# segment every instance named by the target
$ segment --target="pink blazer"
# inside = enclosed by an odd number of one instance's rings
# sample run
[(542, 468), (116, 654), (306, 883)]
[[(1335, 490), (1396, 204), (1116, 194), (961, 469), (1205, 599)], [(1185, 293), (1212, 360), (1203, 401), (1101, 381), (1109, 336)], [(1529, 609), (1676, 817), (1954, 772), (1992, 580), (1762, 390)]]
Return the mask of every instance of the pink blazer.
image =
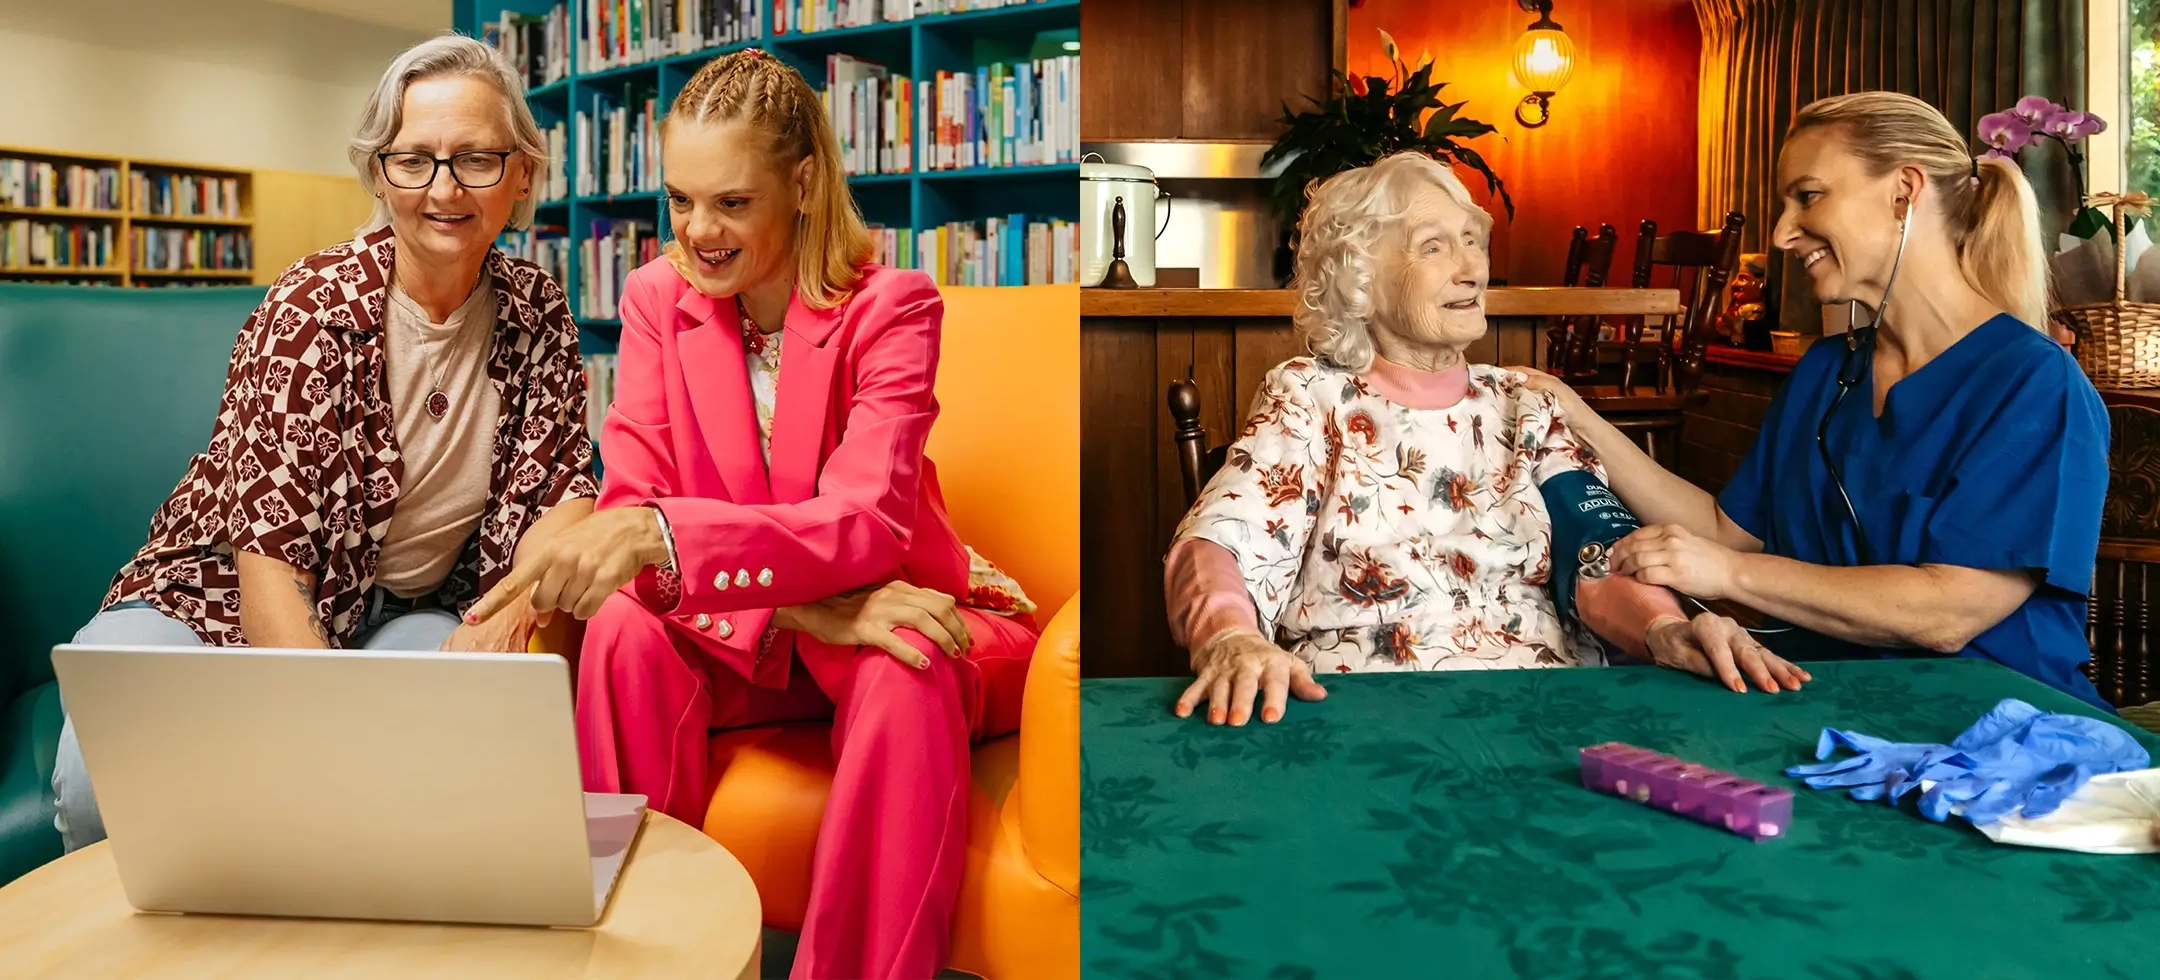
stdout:
[(944, 308), (934, 285), (924, 274), (871, 265), (851, 299), (823, 312), (791, 300), (786, 317), (768, 473), (760, 448), (737, 303), (698, 294), (663, 257), (632, 272), (624, 290), (616, 395), (600, 436), (605, 479), (598, 508), (657, 504), (673, 529), (681, 575), (680, 591), (665, 589), (650, 568), (627, 588), (630, 594), (755, 684), (785, 687), (794, 635), (767, 630), (774, 608), (820, 600), (850, 589), (899, 579), (956, 596), (967, 595), (969, 558), (947, 519), (934, 470), (923, 449), (939, 408), (933, 394)]

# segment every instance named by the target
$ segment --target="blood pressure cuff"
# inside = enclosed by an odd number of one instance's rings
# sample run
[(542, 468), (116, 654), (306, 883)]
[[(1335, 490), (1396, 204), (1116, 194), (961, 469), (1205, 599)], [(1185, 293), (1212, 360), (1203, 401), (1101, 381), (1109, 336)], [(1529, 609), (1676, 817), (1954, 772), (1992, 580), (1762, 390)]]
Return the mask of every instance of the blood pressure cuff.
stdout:
[(1642, 525), (1600, 478), (1586, 470), (1569, 470), (1555, 474), (1538, 485), (1552, 522), (1551, 588), (1556, 609), (1563, 617), (1579, 621), (1575, 603), (1575, 589), (1583, 572), (1586, 547), (1596, 545), (1594, 560), (1600, 563), (1613, 544)]

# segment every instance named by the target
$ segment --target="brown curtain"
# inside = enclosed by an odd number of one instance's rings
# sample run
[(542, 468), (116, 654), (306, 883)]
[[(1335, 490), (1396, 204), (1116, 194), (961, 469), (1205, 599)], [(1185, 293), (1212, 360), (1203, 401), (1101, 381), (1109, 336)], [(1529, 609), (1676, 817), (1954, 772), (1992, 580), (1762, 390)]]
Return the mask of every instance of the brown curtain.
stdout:
[[(1983, 115), (2011, 107), (2022, 95), (2040, 94), (2073, 108), (2084, 108), (2084, 4), (2070, 0), (1694, 0), (1703, 36), (1699, 118), (1699, 226), (1714, 227), (1730, 209), (1748, 216), (1742, 251), (1767, 252), (1769, 231), (1780, 209), (1773, 184), (1776, 157), (1793, 115), (1813, 100), (1856, 91), (1891, 90), (1916, 96), (1937, 107), (1977, 147), (1976, 123)], [(2051, 143), (2021, 153), (2021, 162), (2039, 197), (2043, 229), (2062, 229), (2074, 212), (2074, 181), (2061, 150)], [(1785, 322), (1811, 322), (1816, 311), (1782, 303)]]

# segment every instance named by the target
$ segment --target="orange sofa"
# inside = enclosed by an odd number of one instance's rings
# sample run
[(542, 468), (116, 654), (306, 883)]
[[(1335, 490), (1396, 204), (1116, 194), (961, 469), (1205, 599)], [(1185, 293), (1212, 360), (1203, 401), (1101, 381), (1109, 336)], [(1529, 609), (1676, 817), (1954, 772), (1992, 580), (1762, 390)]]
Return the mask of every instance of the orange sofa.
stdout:
[[(941, 411), (929, 443), (952, 520), (962, 539), (1016, 577), (1039, 608), (1035, 616), (1045, 627), (1027, 676), (1020, 734), (983, 743), (974, 750), (968, 855), (952, 936), (951, 967), (995, 980), (1070, 980), (1079, 974), (1079, 493), (1079, 346), (1077, 286), (943, 288), (946, 309), (937, 390)], [(829, 726), (792, 724), (730, 731), (711, 740), (711, 771), (717, 781), (702, 829), (740, 859), (757, 885), (767, 926), (799, 932), (807, 903), (812, 850), (833, 771)]]

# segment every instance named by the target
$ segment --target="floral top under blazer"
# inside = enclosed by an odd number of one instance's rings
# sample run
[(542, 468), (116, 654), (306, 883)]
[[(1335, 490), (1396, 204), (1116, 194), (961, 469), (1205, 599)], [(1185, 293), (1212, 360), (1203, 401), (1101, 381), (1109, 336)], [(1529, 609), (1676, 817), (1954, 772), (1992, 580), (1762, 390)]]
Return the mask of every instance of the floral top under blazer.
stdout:
[[(401, 486), (402, 462), (385, 393), (382, 320), (395, 257), (395, 238), (387, 228), (300, 259), (281, 275), (238, 335), (211, 441), (152, 519), (148, 543), (118, 574), (103, 605), (139, 599), (193, 628), (208, 644), (242, 645), (236, 549), (272, 556), (317, 575), (316, 608), (337, 647), (350, 641), (360, 625)], [(486, 373), (503, 404), (495, 440), (487, 511), (438, 593), (443, 606), (462, 611), (509, 572), (516, 544), (542, 513), (565, 499), (597, 496), (577, 336), (560, 287), (536, 266), (491, 250), (483, 266), (496, 291), (497, 325)]]
[(1553, 397), (1523, 386), (1521, 376), (1488, 365), (1472, 365), (1467, 395), (1449, 409), (1411, 409), (1386, 400), (1356, 374), (1311, 357), (1279, 364), (1264, 380), (1241, 436), (1176, 533), (1220, 544), (1234, 555), (1256, 606), (1260, 628), (1321, 672), (1537, 667), (1604, 663), (1595, 638), (1559, 618), (1549, 592), (1551, 523), (1536, 481), (1559, 470), (1587, 468), (1603, 476), (1601, 465), (1561, 422)]

